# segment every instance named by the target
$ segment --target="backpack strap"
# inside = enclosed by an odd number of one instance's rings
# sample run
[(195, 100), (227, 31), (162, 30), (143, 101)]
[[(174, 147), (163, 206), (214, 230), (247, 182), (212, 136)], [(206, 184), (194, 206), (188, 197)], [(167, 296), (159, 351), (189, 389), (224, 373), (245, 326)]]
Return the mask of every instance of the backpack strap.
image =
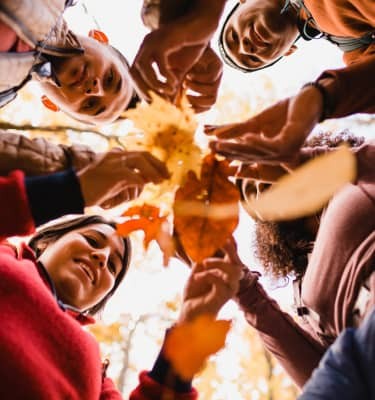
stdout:
[[(303, 0), (286, 0), (283, 8), (282, 13), (291, 6), (298, 14), (298, 26), (301, 36), (306, 40), (318, 39), (323, 38), (336, 45), (344, 52), (349, 52), (360, 48), (369, 46), (371, 43), (375, 42), (375, 29), (366, 33), (360, 37), (346, 37), (331, 35), (320, 29), (311, 13), (305, 5)], [(302, 18), (301, 14), (302, 10), (306, 14), (307, 18)]]

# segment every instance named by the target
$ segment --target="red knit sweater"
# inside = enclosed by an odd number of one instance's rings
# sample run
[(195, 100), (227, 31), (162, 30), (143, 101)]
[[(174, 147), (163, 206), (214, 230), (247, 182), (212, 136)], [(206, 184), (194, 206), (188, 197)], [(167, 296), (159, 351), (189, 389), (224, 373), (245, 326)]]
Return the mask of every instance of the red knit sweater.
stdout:
[[(0, 327), (0, 399), (25, 400), (61, 399), (74, 400), (118, 400), (122, 398), (109, 378), (102, 379), (102, 372), (99, 348), (93, 337), (83, 330), (75, 316), (63, 311), (56, 302), (47, 283), (38, 271), (34, 253), (25, 244), (18, 253), (10, 245), (2, 244), (0, 248), (0, 313), (2, 320)], [(0, 237), (4, 238), (12, 234), (30, 234), (34, 229), (25, 191), (23, 173), (18, 171), (13, 173), (8, 177), (0, 177)], [(150, 378), (144, 371), (140, 376), (140, 383), (131, 396), (131, 400), (143, 400), (160, 399), (166, 391), (172, 395), (171, 399), (188, 400), (195, 400), (197, 396), (195, 389), (183, 394), (176, 394)]]

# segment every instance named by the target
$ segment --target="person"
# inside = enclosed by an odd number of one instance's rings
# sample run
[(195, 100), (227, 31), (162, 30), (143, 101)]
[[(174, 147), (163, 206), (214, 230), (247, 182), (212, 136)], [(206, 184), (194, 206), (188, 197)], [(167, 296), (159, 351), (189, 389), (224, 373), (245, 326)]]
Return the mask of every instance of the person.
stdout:
[[(153, 91), (159, 95), (172, 101), (178, 101), (181, 86), (194, 91), (203, 96), (188, 97), (194, 107), (199, 110), (206, 109), (214, 103), (221, 76), (221, 63), (208, 45), (217, 28), (226, 0), (216, 0), (187, 2), (183, 0), (176, 2), (165, 0), (153, 1), (145, 0), (142, 11), (143, 21), (153, 30), (145, 36), (131, 67), (131, 74), (139, 92), (146, 96), (149, 91)], [(158, 72), (154, 69), (156, 64)]]
[(244, 72), (251, 72), (271, 65), (284, 56), (293, 53), (296, 49), (295, 40), (300, 36), (307, 38), (316, 37), (323, 37), (336, 44), (343, 50), (343, 57), (347, 67), (325, 71), (314, 81), (304, 85), (296, 95), (273, 104), (258, 114), (244, 122), (231, 124), (224, 126), (207, 126), (206, 132), (217, 135), (219, 140), (212, 145), (219, 152), (250, 161), (255, 161), (259, 159), (279, 161), (297, 151), (317, 123), (330, 118), (339, 118), (358, 113), (375, 113), (375, 94), (373, 88), (367, 85), (375, 71), (375, 37), (374, 33), (375, 11), (372, 1), (345, 1), (338, 3), (334, 1), (328, 1), (323, 4), (308, 0), (283, 1), (279, 0), (245, 0), (237, 4), (228, 17), (221, 32), (219, 45), (223, 58), (232, 66)]
[[(0, 177), (1, 202), (0, 247), (0, 289), (1, 297), (0, 308), (4, 321), (0, 328), (1, 356), (6, 361), (0, 368), (1, 382), (0, 397), (16, 399), (49, 399), (53, 398), (118, 400), (122, 397), (106, 374), (100, 360), (99, 349), (91, 335), (81, 329), (81, 325), (92, 322), (92, 318), (105, 304), (118, 287), (128, 268), (130, 257), (130, 241), (116, 234), (115, 225), (98, 216), (84, 216), (44, 227), (33, 236), (28, 245), (22, 245), (18, 249), (3, 240), (10, 236), (32, 234), (36, 225), (49, 221), (53, 217), (83, 211), (83, 204), (88, 205), (96, 204), (111, 193), (116, 184), (108, 183), (109, 175), (116, 175), (116, 162), (119, 152), (104, 156), (104, 161), (91, 164), (74, 174), (68, 171), (25, 179), (23, 171), (17, 170), (6, 176)], [(188, 321), (203, 313), (216, 314), (222, 306), (237, 290), (242, 267), (231, 260), (229, 255), (227, 259), (209, 259), (194, 268), (185, 290), (184, 300), (178, 324)], [(180, 380), (163, 356), (162, 350), (153, 369), (140, 375), (140, 383), (129, 398), (133, 400), (148, 400), (161, 398), (166, 392), (173, 399), (196, 399), (197, 395), (190, 382)], [(166, 177), (162, 163), (151, 165), (133, 167), (146, 176), (152, 176), (155, 183)], [(58, 205), (53, 203), (64, 193), (64, 200)]]
[[(281, 310), (277, 303), (268, 296), (258, 281), (258, 274), (247, 270), (240, 284), (240, 289), (236, 296), (236, 300), (244, 313), (248, 323), (256, 329), (268, 350), (273, 353), (297, 385), (303, 387), (327, 349), (344, 329), (348, 327), (358, 326), (374, 307), (374, 278), (375, 234), (374, 207), (375, 191), (373, 159), (375, 150), (374, 143), (365, 143), (353, 149), (357, 162), (357, 177), (355, 182), (347, 185), (332, 198), (322, 214), (318, 213), (302, 219), (280, 222), (256, 221), (256, 253), (267, 271), (277, 278), (295, 277), (293, 285), (298, 322)], [(273, 167), (266, 164), (250, 168), (246, 164), (239, 176), (250, 176), (250, 182), (241, 185), (245, 198), (252, 190), (255, 174), (257, 180), (268, 183), (272, 181)], [(326, 146), (316, 147), (302, 148), (301, 160), (305, 160), (329, 150)], [(280, 176), (279, 168), (274, 176)]]
[(71, 117), (90, 124), (103, 124), (115, 121), (129, 105), (133, 105), (137, 96), (133, 88), (127, 60), (118, 50), (108, 44), (108, 40), (104, 34), (98, 31), (92, 30), (89, 37), (74, 34), (69, 28), (63, 18), (64, 9), (72, 5), (73, 1), (55, 0), (51, 3), (40, 0), (31, 7), (27, 2), (17, 3), (7, 0), (2, 3), (0, 14), (0, 35), (1, 39), (0, 50), (0, 106), (4, 106), (15, 98), (19, 89), (32, 79), (38, 82), (44, 92), (43, 103), (50, 109), (54, 111), (62, 110)]

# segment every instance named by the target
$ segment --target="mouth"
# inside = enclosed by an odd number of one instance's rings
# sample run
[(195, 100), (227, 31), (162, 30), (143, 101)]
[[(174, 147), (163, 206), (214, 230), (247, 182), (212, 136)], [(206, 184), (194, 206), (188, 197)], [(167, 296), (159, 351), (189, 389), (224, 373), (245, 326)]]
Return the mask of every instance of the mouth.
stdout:
[(81, 260), (74, 260), (75, 262), (78, 266), (84, 273), (87, 277), (93, 286), (95, 284), (96, 278), (94, 271), (92, 266)]

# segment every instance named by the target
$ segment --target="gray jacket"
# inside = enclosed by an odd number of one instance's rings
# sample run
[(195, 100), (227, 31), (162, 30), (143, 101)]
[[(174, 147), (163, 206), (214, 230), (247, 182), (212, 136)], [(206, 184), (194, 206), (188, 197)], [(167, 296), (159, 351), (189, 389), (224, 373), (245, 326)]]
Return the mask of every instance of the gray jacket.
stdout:
[(32, 77), (34, 72), (44, 77), (49, 77), (53, 74), (51, 66), (43, 55), (66, 56), (79, 54), (83, 52), (76, 37), (68, 28), (62, 16), (65, 9), (73, 4), (71, 0), (1, 0), (0, 5), (0, 20), (12, 28), (22, 40), (35, 50), (34, 51), (19, 53), (0, 53), (0, 106), (4, 105), (15, 97), (15, 93)]

